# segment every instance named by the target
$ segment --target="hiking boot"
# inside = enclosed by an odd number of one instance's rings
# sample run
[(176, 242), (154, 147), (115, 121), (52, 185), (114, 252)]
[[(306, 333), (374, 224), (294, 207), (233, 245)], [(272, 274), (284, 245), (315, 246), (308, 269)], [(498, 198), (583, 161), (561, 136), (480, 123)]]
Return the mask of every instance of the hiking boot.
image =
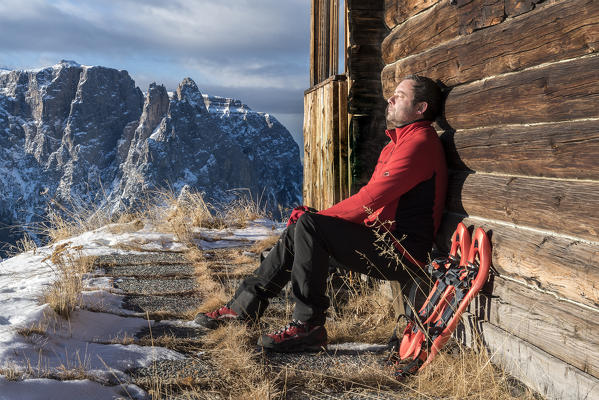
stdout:
[(201, 313), (197, 314), (194, 320), (199, 326), (209, 329), (214, 329), (225, 324), (229, 322), (236, 321), (246, 321), (242, 317), (226, 305), (214, 311), (207, 313)]
[(258, 345), (266, 349), (278, 352), (291, 352), (314, 351), (319, 351), (322, 347), (326, 347), (327, 341), (327, 332), (323, 325), (314, 325), (296, 320), (294, 320), (284, 328), (276, 332), (263, 335), (258, 339)]

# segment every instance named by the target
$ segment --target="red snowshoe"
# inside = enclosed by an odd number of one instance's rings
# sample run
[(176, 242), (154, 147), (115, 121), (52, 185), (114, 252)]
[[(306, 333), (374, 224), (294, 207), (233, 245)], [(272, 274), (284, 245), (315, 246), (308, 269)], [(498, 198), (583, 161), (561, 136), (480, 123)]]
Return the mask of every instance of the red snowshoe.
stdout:
[[(428, 365), (447, 341), (459, 323), (462, 314), (487, 280), (491, 261), (491, 252), (490, 243), (484, 229), (477, 228), (472, 239), (468, 230), (463, 223), (459, 223), (457, 228), (452, 237), (452, 244), (450, 252), (447, 258), (436, 259), (427, 266), (428, 272), (435, 281), (433, 288), (421, 308), (416, 312), (408, 313), (408, 324), (404, 330), (402, 339), (398, 352), (399, 360), (395, 366), (395, 375), (399, 379), (416, 372)], [(407, 364), (401, 364), (404, 359)]]

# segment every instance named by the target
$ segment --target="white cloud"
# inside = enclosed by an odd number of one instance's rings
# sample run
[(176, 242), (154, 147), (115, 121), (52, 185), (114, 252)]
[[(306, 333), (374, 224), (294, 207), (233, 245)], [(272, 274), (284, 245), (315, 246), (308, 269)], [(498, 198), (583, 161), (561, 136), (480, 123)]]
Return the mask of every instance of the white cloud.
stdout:
[[(250, 100), (237, 95), (244, 101), (260, 104), (263, 111), (302, 114), (302, 91), (308, 87), (309, 35), (309, 13), (310, 3), (304, 0), (92, 0), (0, 0), (0, 65), (22, 68), (33, 68), (54, 64), (61, 59), (72, 59), (83, 64), (104, 66), (128, 70), (144, 91), (149, 82), (163, 83), (171, 89), (186, 76), (192, 77), (200, 87), (227, 88), (240, 88), (240, 92), (250, 96)], [(283, 98), (272, 96), (273, 91)]]

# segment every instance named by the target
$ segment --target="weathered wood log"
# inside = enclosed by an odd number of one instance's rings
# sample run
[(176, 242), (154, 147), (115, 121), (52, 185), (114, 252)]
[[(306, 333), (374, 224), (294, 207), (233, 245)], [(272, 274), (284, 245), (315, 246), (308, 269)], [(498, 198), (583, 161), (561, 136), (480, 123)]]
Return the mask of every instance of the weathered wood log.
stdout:
[(505, 18), (505, 7), (504, 0), (460, 0), (458, 3), (458, 15), (459, 31), (461, 35), (466, 35), (472, 33), (473, 31), (489, 27), (501, 23)]
[(303, 204), (310, 205), (312, 204), (314, 180), (312, 174), (312, 157), (313, 159), (312, 149), (314, 149), (314, 136), (312, 132), (317, 121), (315, 113), (315, 99), (316, 93), (313, 91), (304, 94), (304, 109), (303, 132), (304, 145), (303, 186)]
[(450, 1), (444, 1), (435, 5), (407, 21), (393, 30), (383, 41), (381, 47), (384, 62), (388, 64), (392, 63), (400, 59), (429, 49), (455, 38), (458, 34), (459, 30), (459, 25), (457, 15), (457, 7), (450, 5)]
[(348, 116), (347, 81), (341, 81), (339, 87), (339, 92), (338, 99), (339, 103), (338, 107), (339, 113), (339, 129), (338, 138), (339, 148), (338, 152), (339, 156), (338, 162), (339, 178), (339, 201), (349, 197), (349, 190), (351, 182), (351, 179), (349, 175), (349, 143), (348, 120)]
[(352, 80), (349, 81), (349, 112), (353, 114), (367, 114), (384, 110), (386, 106), (386, 102), (382, 95), (382, 89), (380, 80), (376, 79), (370, 80)]
[(457, 214), (473, 215), (510, 222), (517, 225), (522, 225), (573, 236), (599, 243), (599, 181), (562, 180), (542, 178), (517, 177), (506, 175), (492, 175), (481, 173), (454, 172), (450, 174), (446, 207)]
[[(599, 51), (599, 4), (592, 0), (568, 0), (546, 4), (531, 12), (488, 29), (482, 30), (437, 47), (425, 52), (384, 67), (382, 79), (385, 93), (389, 95), (402, 77), (411, 73), (423, 74), (434, 79), (440, 79), (449, 87), (503, 73), (519, 70), (544, 63), (572, 58)], [(398, 46), (394, 42), (402, 39), (394, 37), (395, 31), (383, 41), (383, 56), (387, 64), (396, 60), (401, 56), (391, 51)], [(409, 42), (420, 42), (419, 38), (411, 38)]]
[(507, 332), (520, 338), (556, 357), (595, 377), (599, 377), (599, 311), (595, 311), (558, 299), (553, 296), (512, 281), (495, 276), (488, 288), (492, 290), (492, 295), (482, 293), (470, 304), (469, 311), (480, 320), (487, 321)]
[(383, 11), (371, 10), (351, 10), (348, 12), (349, 28), (349, 41), (350, 45), (374, 45), (378, 46), (381, 42), (386, 34), (386, 29), (383, 22)]
[(440, 135), (444, 145), (449, 166), (455, 169), (468, 169), (473, 171), (575, 179), (588, 179), (599, 180), (599, 120), (584, 120), (579, 121), (543, 124), (530, 126), (524, 125), (515, 125), (503, 127), (460, 130), (456, 132), (448, 131)]
[(544, 0), (505, 0), (505, 12), (506, 16), (513, 17), (517, 16), (530, 11), (534, 9), (536, 4)]
[(490, 323), (478, 321), (475, 317), (467, 314), (461, 319), (466, 322), (463, 337), (468, 343), (476, 344), (476, 338), (480, 337), (488, 349), (492, 362), (501, 365), (504, 370), (522, 382), (548, 399), (571, 400), (590, 399), (599, 398), (599, 379), (587, 374), (563, 361), (499, 328)]
[(380, 73), (383, 67), (383, 63), (381, 59), (381, 54), (379, 46), (367, 45), (353, 45), (348, 48), (348, 52), (347, 67), (350, 75), (353, 80), (380, 80)]
[(371, 0), (367, 1), (359, 0), (345, 0), (349, 10), (375, 10), (380, 11), (384, 10), (385, 4), (385, 0)]
[(598, 117), (599, 83), (597, 79), (597, 70), (599, 70), (599, 56), (589, 56), (584, 58), (551, 64), (546, 66), (500, 76), (457, 87), (451, 91), (447, 99), (445, 109), (446, 120), (453, 129), (461, 129), (509, 124), (549, 122)]
[(376, 112), (369, 115), (352, 115), (349, 128), (350, 136), (350, 146), (351, 150), (350, 159), (351, 190), (351, 194), (356, 193), (370, 178), (381, 150), (389, 140), (385, 133), (385, 119), (383, 113)]
[(385, 23), (389, 29), (392, 29), (403, 22), (407, 19), (430, 7), (439, 2), (439, 0), (385, 0), (384, 4), (385, 16)]
[(462, 221), (468, 226), (481, 227), (490, 233), (493, 250), (493, 266), (503, 275), (511, 276), (553, 293), (561, 297), (594, 307), (599, 307), (599, 291), (597, 287), (599, 280), (599, 266), (596, 262), (599, 256), (599, 243), (570, 238), (551, 232), (546, 232), (524, 227), (516, 227), (511, 224), (448, 213), (445, 217), (438, 236), (442, 248), (447, 246), (458, 222)]

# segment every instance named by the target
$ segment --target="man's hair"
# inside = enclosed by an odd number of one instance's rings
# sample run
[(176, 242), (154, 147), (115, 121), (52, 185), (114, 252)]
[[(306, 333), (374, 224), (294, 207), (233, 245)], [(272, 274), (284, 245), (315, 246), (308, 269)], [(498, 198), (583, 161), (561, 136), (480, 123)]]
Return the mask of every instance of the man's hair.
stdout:
[(413, 84), (414, 92), (414, 104), (421, 102), (427, 102), (427, 108), (423, 115), (424, 120), (433, 121), (440, 115), (443, 101), (443, 94), (439, 85), (430, 78), (413, 74), (405, 77), (404, 80), (411, 80), (415, 83)]

